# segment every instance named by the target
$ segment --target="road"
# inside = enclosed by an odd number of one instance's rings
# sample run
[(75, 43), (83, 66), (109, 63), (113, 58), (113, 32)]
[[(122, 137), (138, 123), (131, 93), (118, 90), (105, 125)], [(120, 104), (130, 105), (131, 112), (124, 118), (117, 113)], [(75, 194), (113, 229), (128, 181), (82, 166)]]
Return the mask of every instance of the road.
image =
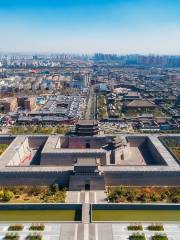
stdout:
[(94, 91), (94, 86), (91, 86), (90, 89), (89, 97), (88, 101), (86, 114), (85, 117), (86, 120), (91, 120), (96, 119), (96, 106), (97, 102), (96, 95)]

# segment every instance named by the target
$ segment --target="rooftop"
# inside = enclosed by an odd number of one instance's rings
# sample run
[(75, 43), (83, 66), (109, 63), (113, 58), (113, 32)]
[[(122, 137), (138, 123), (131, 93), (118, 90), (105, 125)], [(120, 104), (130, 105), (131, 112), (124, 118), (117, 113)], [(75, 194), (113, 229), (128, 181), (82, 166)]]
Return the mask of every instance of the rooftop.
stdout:
[(131, 101), (128, 105), (127, 103), (127, 107), (155, 107), (155, 104), (152, 102), (148, 100), (142, 99), (137, 99), (139, 100), (135, 100)]
[(97, 166), (97, 159), (95, 158), (78, 158), (77, 161), (78, 162), (74, 165), (77, 166)]
[(88, 126), (86, 125), (90, 126), (93, 126), (98, 124), (96, 120), (79, 120), (77, 124), (77, 125)]

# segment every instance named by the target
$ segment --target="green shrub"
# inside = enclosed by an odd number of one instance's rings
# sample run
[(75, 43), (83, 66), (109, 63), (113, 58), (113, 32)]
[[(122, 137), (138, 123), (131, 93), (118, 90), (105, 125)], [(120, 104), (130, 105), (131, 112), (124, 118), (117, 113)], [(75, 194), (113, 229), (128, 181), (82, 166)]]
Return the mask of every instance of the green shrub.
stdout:
[(32, 231), (44, 231), (45, 227), (45, 225), (43, 224), (34, 224), (30, 226), (29, 230)]
[(58, 184), (55, 184), (51, 185), (50, 189), (53, 194), (58, 192), (59, 190), (59, 185)]
[(131, 234), (133, 235), (129, 236), (129, 240), (146, 240), (145, 235), (144, 234), (134, 233), (136, 234)]
[(171, 197), (171, 201), (174, 203), (180, 203), (180, 194), (176, 195)]
[(161, 195), (157, 193), (153, 193), (152, 197), (151, 195), (151, 200), (155, 202), (162, 200), (161, 199)]
[(48, 202), (53, 202), (64, 203), (66, 198), (66, 193), (67, 189), (65, 188), (61, 188), (57, 185), (53, 185), (53, 187), (45, 186), (16, 186), (10, 187), (12, 186), (1, 187), (0, 185), (0, 201), (7, 202), (11, 200), (13, 203), (13, 199), (14, 200), (18, 203), (19, 200), (21, 204), (24, 200), (24, 202)]
[(16, 233), (7, 233), (4, 238), (4, 240), (19, 240), (20, 238), (18, 234)]
[(11, 200), (14, 196), (13, 192), (11, 191), (5, 191), (3, 197), (3, 199), (2, 200), (7, 202)]
[(159, 202), (176, 203), (180, 203), (180, 188), (178, 187), (126, 187), (120, 186), (118, 187), (108, 187), (107, 189), (108, 201), (111, 202), (115, 203), (122, 202)]
[(4, 194), (3, 190), (0, 190), (0, 199), (2, 202)]
[(151, 231), (164, 231), (164, 229), (163, 225), (150, 225), (149, 227), (148, 225), (148, 230)]
[(29, 234), (26, 238), (26, 240), (42, 240), (42, 235), (38, 233), (32, 233), (34, 234)]
[(131, 225), (126, 228), (130, 231), (142, 231), (143, 229), (144, 228), (140, 225)]
[(168, 237), (165, 235), (154, 235), (156, 236), (152, 236), (152, 240), (168, 240)]
[(8, 227), (8, 231), (22, 231), (24, 227), (22, 226), (24, 225), (18, 224), (16, 225), (11, 225)]
[(28, 195), (30, 196), (34, 195), (32, 196), (36, 196), (40, 194), (41, 194), (42, 189), (41, 188), (40, 186), (30, 186), (28, 189)]

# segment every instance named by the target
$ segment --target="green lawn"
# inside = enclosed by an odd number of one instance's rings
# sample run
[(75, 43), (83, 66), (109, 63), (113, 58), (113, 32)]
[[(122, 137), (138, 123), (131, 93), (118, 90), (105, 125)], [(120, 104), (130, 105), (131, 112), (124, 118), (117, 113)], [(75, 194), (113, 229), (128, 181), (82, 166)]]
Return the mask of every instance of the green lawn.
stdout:
[(93, 210), (92, 215), (92, 220), (95, 221), (180, 221), (180, 210)]
[(1, 210), (0, 213), (0, 221), (80, 221), (81, 219), (81, 215), (79, 211), (71, 210)]

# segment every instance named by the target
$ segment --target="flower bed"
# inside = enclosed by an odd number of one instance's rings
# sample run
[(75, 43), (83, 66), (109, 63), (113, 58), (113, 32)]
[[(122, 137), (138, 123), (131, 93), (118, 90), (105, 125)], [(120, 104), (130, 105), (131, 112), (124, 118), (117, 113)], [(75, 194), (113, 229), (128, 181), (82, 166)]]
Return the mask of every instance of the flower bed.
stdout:
[(26, 238), (26, 240), (42, 240), (42, 235), (38, 233), (32, 233), (34, 234), (29, 234)]
[(24, 227), (22, 226), (24, 225), (19, 224), (17, 225), (11, 225), (8, 227), (8, 231), (22, 231)]
[(148, 225), (148, 230), (151, 231), (164, 231), (164, 229), (163, 225), (150, 225), (149, 227)]
[(145, 236), (146, 235), (137, 233), (135, 234), (131, 234), (133, 235), (129, 236), (129, 240), (146, 240)]
[(4, 238), (4, 240), (19, 240), (20, 238), (18, 234), (16, 233), (7, 233)]
[(127, 229), (130, 231), (142, 231), (143, 229), (144, 228), (140, 225), (129, 225), (131, 226), (127, 226)]
[(168, 240), (168, 237), (165, 235), (156, 235), (152, 237), (152, 240)]
[(30, 226), (29, 230), (32, 231), (44, 231), (45, 227), (45, 225), (43, 224), (34, 224)]

